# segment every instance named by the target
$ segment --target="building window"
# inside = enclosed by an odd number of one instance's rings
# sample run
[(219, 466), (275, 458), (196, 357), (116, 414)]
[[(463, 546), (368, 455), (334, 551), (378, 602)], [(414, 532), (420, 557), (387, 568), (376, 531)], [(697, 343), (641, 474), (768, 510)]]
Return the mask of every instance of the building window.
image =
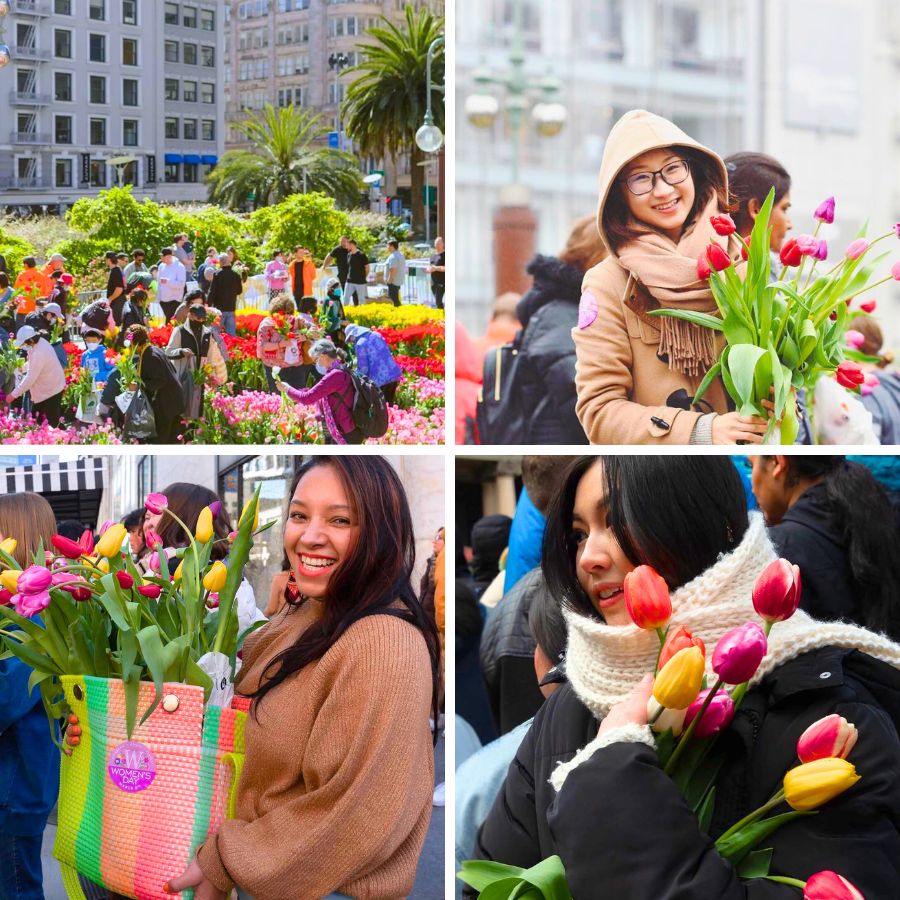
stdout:
[(185, 80), (183, 83), (183, 102), (197, 103), (197, 82), (193, 80)]
[(164, 127), (165, 139), (178, 139), (179, 135), (179, 120), (175, 117), (166, 117)]
[(184, 5), (182, 13), (182, 23), (184, 27), (197, 28), (197, 7)]
[(71, 31), (60, 29), (54, 29), (54, 57), (72, 59), (72, 35)]
[(137, 0), (122, 0), (122, 18), (123, 24), (133, 25), (137, 25)]
[(73, 187), (73, 160), (64, 158), (59, 158), (55, 160), (55, 186), (60, 187)]
[(106, 21), (106, 0), (89, 0), (89, 18), (93, 20), (102, 21)]
[(200, 49), (200, 54), (201, 64), (206, 67), (215, 67), (215, 48), (210, 46), (202, 46)]
[(179, 25), (179, 10), (178, 3), (172, 2), (164, 2), (164, 20), (165, 24), (174, 25)]
[(102, 118), (90, 118), (90, 144), (96, 146), (106, 146), (106, 120)]
[(197, 45), (192, 43), (184, 43), (183, 48), (183, 62), (187, 65), (197, 65), (198, 53)]
[(54, 5), (54, 14), (70, 16), (72, 15), (72, 0), (55, 0)]
[(164, 84), (164, 100), (175, 101), (179, 100), (180, 92), (178, 79), (166, 78)]
[(67, 115), (57, 115), (55, 118), (55, 144), (73, 144), (72, 123), (72, 117)]
[(91, 160), (90, 165), (90, 185), (94, 187), (105, 187), (107, 180), (107, 166), (105, 160)]
[(138, 66), (138, 40), (129, 38), (123, 38), (122, 45), (122, 61), (123, 65), (134, 66)]
[(183, 181), (186, 183), (198, 183), (198, 164), (194, 163), (184, 163), (184, 174)]
[(207, 141), (215, 141), (215, 120), (202, 120), (202, 140)]
[(106, 36), (102, 34), (97, 34), (91, 33), (89, 36), (89, 59), (94, 62), (106, 63)]
[(105, 76), (101, 76), (91, 75), (89, 81), (89, 91), (90, 103), (95, 104), (107, 104), (107, 80)]
[(130, 107), (135, 107), (139, 106), (139, 92), (137, 79), (123, 79), (122, 84), (122, 88), (123, 106)]
[(71, 102), (73, 98), (73, 87), (72, 74), (67, 72), (56, 72), (54, 75), (54, 99), (58, 102)]
[(166, 163), (164, 169), (164, 181), (167, 183), (175, 183), (179, 182), (179, 164)]
[(183, 120), (183, 138), (186, 140), (197, 140), (197, 120), (187, 118)]
[(123, 145), (130, 147), (135, 147), (139, 145), (138, 136), (138, 120), (126, 119), (123, 122)]
[(212, 83), (207, 83), (205, 82), (201, 84), (201, 99), (203, 103), (210, 104), (215, 103), (215, 85)]
[(206, 31), (215, 32), (216, 28), (215, 23), (215, 11), (208, 9), (200, 9), (200, 29)]
[(178, 63), (179, 59), (179, 45), (177, 41), (173, 40), (166, 40), (164, 44), (164, 58), (166, 62)]

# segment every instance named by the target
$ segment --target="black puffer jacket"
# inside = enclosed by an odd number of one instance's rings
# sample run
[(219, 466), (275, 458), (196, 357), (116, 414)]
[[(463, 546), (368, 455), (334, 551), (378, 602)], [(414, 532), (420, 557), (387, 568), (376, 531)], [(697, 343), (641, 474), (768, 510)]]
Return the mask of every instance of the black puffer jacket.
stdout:
[[(478, 836), (476, 855), (527, 868), (555, 853), (561, 856), (575, 900), (797, 900), (797, 889), (765, 880), (740, 881), (731, 865), (720, 857), (672, 780), (659, 768), (655, 751), (640, 743), (616, 743), (602, 748), (570, 774), (558, 795), (547, 781), (558, 763), (569, 759), (597, 733), (597, 722), (568, 685), (556, 692), (538, 713), (509, 770), (507, 778)], [(868, 900), (891, 900), (900, 894), (900, 671), (857, 651), (826, 648), (809, 652), (785, 664), (748, 693), (733, 722), (718, 742), (726, 761), (717, 781), (716, 805), (711, 828), (713, 838), (767, 801), (779, 786), (784, 773), (797, 764), (796, 740), (813, 721), (836, 711), (858, 726), (859, 739), (849, 757), (862, 780), (813, 815), (798, 818), (781, 827), (761, 846), (774, 848), (770, 873), (803, 879), (829, 868), (850, 879)]]
[(517, 316), (523, 327), (518, 366), (516, 370), (516, 388), (527, 417), (524, 444), (587, 444), (588, 440), (575, 413), (575, 348), (570, 332), (577, 323), (583, 271), (556, 258), (538, 255), (528, 264), (527, 271), (534, 277), (534, 284), (518, 303)]

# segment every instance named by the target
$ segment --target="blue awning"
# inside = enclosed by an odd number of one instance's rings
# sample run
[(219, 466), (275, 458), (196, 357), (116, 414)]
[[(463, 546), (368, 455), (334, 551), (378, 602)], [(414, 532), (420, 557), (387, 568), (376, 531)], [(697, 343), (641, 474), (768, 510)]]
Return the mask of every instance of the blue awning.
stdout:
[(166, 164), (180, 164), (183, 160), (183, 156), (180, 154), (170, 153), (166, 153), (164, 158)]
[(201, 155), (201, 162), (206, 165), (216, 165), (218, 161), (218, 157), (215, 155)]
[(196, 154), (184, 154), (184, 162), (190, 164), (201, 164), (201, 159), (200, 155)]

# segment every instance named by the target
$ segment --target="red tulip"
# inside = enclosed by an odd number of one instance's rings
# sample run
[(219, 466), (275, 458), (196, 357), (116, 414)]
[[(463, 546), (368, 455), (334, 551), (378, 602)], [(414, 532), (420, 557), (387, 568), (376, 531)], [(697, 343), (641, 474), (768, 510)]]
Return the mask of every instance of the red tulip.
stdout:
[(795, 238), (791, 238), (783, 243), (780, 253), (780, 258), (782, 265), (794, 267), (801, 263), (803, 255), (799, 247)]
[(653, 630), (664, 627), (672, 616), (672, 609), (668, 586), (665, 581), (651, 566), (641, 565), (627, 574), (624, 580), (624, 591), (626, 607), (632, 621), (642, 629)]
[(848, 360), (846, 360), (840, 363), (836, 371), (836, 379), (841, 386), (853, 390), (859, 387), (865, 380), (865, 374), (858, 364)]
[(134, 578), (129, 573), (120, 570), (115, 573), (115, 576), (119, 584), (123, 589), (128, 590), (132, 588), (134, 584)]
[(807, 880), (802, 900), (865, 900), (864, 895), (849, 881), (831, 870), (825, 870), (814, 874)]
[(767, 651), (767, 640), (763, 629), (753, 621), (742, 626), (732, 629), (724, 634), (717, 643), (712, 658), (712, 667), (717, 676), (727, 684), (736, 685), (748, 681), (754, 675)]
[(807, 763), (819, 759), (833, 757), (846, 758), (856, 743), (858, 736), (857, 727), (838, 714), (831, 714), (815, 722), (804, 731), (797, 743), (797, 754), (802, 763)]
[(830, 224), (834, 222), (835, 198), (832, 196), (821, 202), (814, 212), (814, 218), (826, 223)]
[(0, 588), (0, 605), (9, 606), (14, 595), (10, 591), (5, 588)]
[(801, 577), (799, 567), (784, 559), (777, 559), (766, 566), (756, 581), (753, 590), (752, 599), (755, 610), (764, 620), (771, 623), (785, 620), (791, 617), (797, 609), (802, 592)]
[(696, 637), (683, 625), (678, 625), (669, 630), (658, 660), (658, 669), (662, 669), (666, 662), (680, 650), (692, 646), (699, 646), (705, 657), (706, 651), (704, 643), (700, 638)]
[(66, 572), (58, 572), (53, 574), (53, 584), (60, 589), (70, 593), (76, 601), (84, 601), (88, 600), (92, 597), (92, 593), (87, 583), (82, 577), (73, 575)]
[(747, 261), (749, 257), (747, 246), (744, 242), (741, 245), (741, 256), (742, 260)]
[(84, 551), (80, 543), (57, 534), (52, 536), (51, 543), (62, 555), (71, 560), (78, 560), (84, 555)]
[(712, 271), (708, 261), (707, 261), (705, 253), (701, 253), (698, 257), (697, 262), (697, 273), (699, 280), (704, 281), (710, 277)]
[(720, 272), (726, 269), (732, 265), (732, 261), (727, 252), (718, 244), (714, 243), (710, 243), (706, 250), (707, 258), (711, 266)]
[(870, 314), (874, 312), (877, 306), (877, 300), (872, 300), (861, 304), (860, 309), (865, 312)]
[(728, 236), (736, 231), (736, 225), (730, 216), (726, 214), (719, 214), (711, 217), (710, 221), (715, 232), (721, 236)]
[(162, 589), (159, 585), (151, 583), (142, 585), (137, 589), (139, 594), (150, 599), (156, 599), (160, 596)]
[[(721, 732), (729, 726), (733, 718), (735, 710), (734, 702), (727, 691), (720, 689), (713, 698), (694, 730), (693, 734), (694, 738), (705, 738)], [(687, 708), (683, 728), (687, 728), (698, 714), (711, 690), (705, 689), (699, 693), (697, 699)]]
[(94, 550), (94, 543), (93, 534), (90, 529), (86, 529), (82, 534), (78, 542), (82, 549), (84, 555), (91, 555)]

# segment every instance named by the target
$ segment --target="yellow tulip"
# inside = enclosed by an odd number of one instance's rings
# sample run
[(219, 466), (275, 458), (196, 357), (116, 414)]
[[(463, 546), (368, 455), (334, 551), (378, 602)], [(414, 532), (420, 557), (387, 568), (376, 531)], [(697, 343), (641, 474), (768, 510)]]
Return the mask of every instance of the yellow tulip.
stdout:
[(108, 528), (102, 536), (96, 546), (96, 550), (99, 555), (109, 558), (113, 557), (119, 554), (123, 543), (127, 535), (127, 531), (124, 525), (120, 523), (116, 523)]
[[(239, 521), (239, 525), (243, 522), (244, 516), (248, 509), (253, 498), (252, 497), (244, 504)], [(257, 504), (253, 525), (252, 531), (257, 531), (259, 524), (259, 505)]]
[(213, 519), (213, 515), (211, 509), (207, 506), (202, 509), (198, 518), (195, 536), (196, 540), (202, 544), (208, 543), (214, 534)]
[(17, 539), (9, 537), (0, 542), (0, 550), (11, 556), (14, 553), (17, 546)]
[(660, 705), (668, 709), (686, 709), (696, 698), (701, 688), (705, 665), (704, 654), (697, 645), (679, 650), (662, 668), (655, 679), (652, 695)]
[(220, 561), (216, 561), (203, 578), (203, 585), (206, 590), (212, 593), (218, 593), (224, 588), (228, 574), (226, 565)]
[(183, 565), (183, 558), (178, 564), (173, 574), (173, 578), (175, 582), (180, 581), (182, 577)]
[(19, 577), (22, 573), (21, 570), (15, 569), (9, 569), (0, 573), (0, 584), (11, 593), (15, 594), (17, 590), (17, 582)]
[(803, 764), (788, 771), (784, 777), (783, 784), (786, 801), (795, 811), (807, 811), (816, 809), (853, 786), (860, 778), (853, 764), (839, 757), (827, 757)]

